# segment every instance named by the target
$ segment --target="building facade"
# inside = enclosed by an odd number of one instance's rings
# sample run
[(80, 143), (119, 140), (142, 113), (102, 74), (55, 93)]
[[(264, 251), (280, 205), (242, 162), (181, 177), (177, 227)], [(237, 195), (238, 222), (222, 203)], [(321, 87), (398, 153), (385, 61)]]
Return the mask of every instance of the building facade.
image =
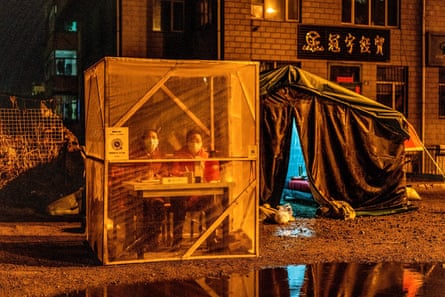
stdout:
[[(259, 61), (263, 71), (285, 64), (293, 64), (322, 77), (336, 82), (354, 91), (401, 111), (415, 127), (427, 146), (445, 144), (445, 135), (442, 131), (445, 123), (445, 2), (420, 0), (326, 0), (322, 1), (292, 0), (137, 0), (100, 0), (94, 1), (48, 0), (48, 23), (54, 22), (56, 26), (49, 28), (48, 49), (46, 53), (48, 78), (46, 82), (51, 94), (69, 94), (82, 103), (82, 72), (101, 58), (108, 56), (178, 59), (211, 59)], [(57, 65), (60, 59), (64, 59), (64, 75), (60, 75)], [(76, 25), (75, 35), (65, 31), (74, 21)], [(78, 118), (82, 121), (82, 106), (78, 103)], [(73, 59), (76, 63), (68, 74), (67, 67)], [(76, 57), (65, 51), (76, 49)], [(66, 82), (75, 73), (76, 81)]]

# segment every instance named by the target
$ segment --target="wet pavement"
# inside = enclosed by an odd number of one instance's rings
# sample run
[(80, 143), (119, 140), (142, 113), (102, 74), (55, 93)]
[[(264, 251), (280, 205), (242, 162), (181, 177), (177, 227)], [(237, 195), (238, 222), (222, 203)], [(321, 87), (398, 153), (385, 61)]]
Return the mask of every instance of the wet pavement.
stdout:
[(69, 292), (58, 296), (87, 297), (141, 296), (172, 297), (208, 297), (224, 296), (237, 297), (319, 297), (344, 296), (361, 297), (440, 297), (445, 295), (445, 263), (416, 264), (384, 263), (370, 264), (340, 263), (321, 263), (308, 265), (292, 265), (283, 267), (269, 268), (251, 272), (247, 274), (233, 274), (218, 278), (205, 278), (182, 281), (175, 281), (148, 283), (139, 283), (131, 285), (118, 285), (90, 288), (81, 292)]

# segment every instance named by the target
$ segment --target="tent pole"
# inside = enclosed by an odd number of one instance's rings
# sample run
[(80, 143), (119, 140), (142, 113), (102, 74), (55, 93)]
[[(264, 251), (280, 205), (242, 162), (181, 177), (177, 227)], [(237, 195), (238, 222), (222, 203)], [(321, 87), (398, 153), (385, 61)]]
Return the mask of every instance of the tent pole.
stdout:
[(210, 150), (212, 153), (215, 149), (215, 143), (214, 119), (214, 78), (215, 77), (211, 76), (210, 81)]

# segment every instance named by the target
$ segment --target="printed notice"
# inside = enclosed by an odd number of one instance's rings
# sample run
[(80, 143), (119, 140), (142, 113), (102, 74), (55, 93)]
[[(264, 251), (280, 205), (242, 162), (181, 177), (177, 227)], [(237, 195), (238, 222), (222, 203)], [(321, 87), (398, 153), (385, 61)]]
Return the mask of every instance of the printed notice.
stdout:
[(129, 140), (128, 127), (107, 127), (106, 130), (106, 160), (128, 160), (129, 156)]

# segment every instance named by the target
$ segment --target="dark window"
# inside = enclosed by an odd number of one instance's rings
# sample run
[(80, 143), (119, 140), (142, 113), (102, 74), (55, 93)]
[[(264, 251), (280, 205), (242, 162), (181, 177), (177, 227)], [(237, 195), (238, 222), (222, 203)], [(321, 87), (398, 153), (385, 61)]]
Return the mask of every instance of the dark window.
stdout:
[(296, 0), (288, 0), (287, 3), (287, 19), (290, 20), (298, 20), (299, 18), (299, 5), (300, 1)]
[(377, 101), (402, 113), (407, 117), (407, 74), (408, 72), (406, 67), (392, 66), (377, 66), (377, 93), (376, 97)]
[(355, 2), (354, 13), (355, 19), (354, 17), (355, 23), (356, 24), (361, 24), (365, 25), (369, 24), (369, 2), (366, 0), (356, 0)]
[(184, 3), (180, 2), (173, 2), (173, 7), (172, 11), (173, 17), (172, 16), (173, 21), (172, 28), (173, 31), (183, 31), (184, 29)]
[(155, 0), (153, 8), (153, 31), (172, 32), (180, 32), (184, 30), (184, 0)]
[(198, 28), (204, 27), (208, 25), (212, 24), (212, 2), (209, 0), (198, 0), (196, 4), (196, 15), (199, 17), (196, 19), (196, 23), (195, 27)]
[(172, 26), (171, 11), (171, 3), (168, 1), (161, 1), (161, 31), (166, 32), (171, 31)]
[(351, 23), (360, 25), (377, 26), (399, 26), (399, 0), (342, 0), (342, 22), (347, 23)]
[(352, 21), (352, 5), (351, 1), (353, 0), (342, 0), (342, 21), (346, 23), (351, 23)]
[(385, 0), (375, 0), (371, 1), (373, 2), (372, 17), (373, 20), (375, 25), (384, 26), (385, 24)]
[(262, 72), (268, 71), (282, 67), (288, 65), (292, 65), (297, 67), (301, 67), (301, 63), (299, 62), (295, 62), (277, 61), (260, 61), (259, 71)]
[(392, 1), (387, 1), (387, 19), (388, 17), (387, 25), (390, 26), (398, 26), (399, 24), (399, 10), (398, 1), (394, 0)]
[(361, 81), (360, 70), (361, 70), (360, 66), (332, 65), (330, 67), (330, 80), (335, 82), (340, 85), (353, 91), (360, 94), (361, 92)]

